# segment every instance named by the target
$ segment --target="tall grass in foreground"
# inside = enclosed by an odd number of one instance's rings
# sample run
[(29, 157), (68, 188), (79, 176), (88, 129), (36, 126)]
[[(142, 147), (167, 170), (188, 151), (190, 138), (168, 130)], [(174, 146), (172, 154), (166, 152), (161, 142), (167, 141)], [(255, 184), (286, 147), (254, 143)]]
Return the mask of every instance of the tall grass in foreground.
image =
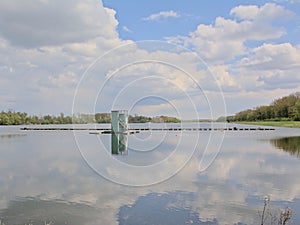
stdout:
[(288, 223), (291, 219), (293, 213), (291, 209), (290, 208), (286, 208), (282, 210), (280, 210), (279, 214), (277, 213), (274, 214), (270, 209), (270, 197), (268, 196), (266, 196), (264, 200), (264, 206), (262, 212), (259, 211), (260, 219), (261, 219), (260, 224), (263, 225), (268, 225), (266, 224), (275, 225), (287, 225)]

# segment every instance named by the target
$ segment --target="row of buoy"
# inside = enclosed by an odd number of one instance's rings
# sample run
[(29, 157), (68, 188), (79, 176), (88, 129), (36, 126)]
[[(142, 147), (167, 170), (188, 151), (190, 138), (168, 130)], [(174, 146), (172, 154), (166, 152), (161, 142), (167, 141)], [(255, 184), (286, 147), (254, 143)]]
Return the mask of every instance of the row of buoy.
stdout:
[[(266, 131), (275, 130), (275, 128), (271, 128), (265, 127), (267, 128), (255, 127), (243, 127), (245, 128), (241, 127), (240, 128), (236, 127), (233, 127), (229, 128), (133, 128), (128, 130), (127, 132), (136, 133), (142, 131)], [(98, 131), (102, 133), (112, 133), (111, 129), (107, 128), (71, 128), (43, 127), (24, 127), (20, 129), (23, 130), (29, 130), (44, 131), (48, 130), (49, 131), (64, 131), (62, 130), (74, 131), (76, 130), (81, 131), (85, 130), (89, 131), (94, 132)]]

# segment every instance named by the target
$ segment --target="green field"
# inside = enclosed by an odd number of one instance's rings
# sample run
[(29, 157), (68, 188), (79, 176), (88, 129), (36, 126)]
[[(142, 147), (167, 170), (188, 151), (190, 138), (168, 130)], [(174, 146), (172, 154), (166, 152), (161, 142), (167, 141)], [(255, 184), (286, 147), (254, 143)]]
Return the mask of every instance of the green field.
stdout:
[(256, 125), (265, 126), (274, 126), (281, 127), (296, 128), (300, 128), (300, 121), (250, 121), (240, 121), (235, 123), (246, 124)]

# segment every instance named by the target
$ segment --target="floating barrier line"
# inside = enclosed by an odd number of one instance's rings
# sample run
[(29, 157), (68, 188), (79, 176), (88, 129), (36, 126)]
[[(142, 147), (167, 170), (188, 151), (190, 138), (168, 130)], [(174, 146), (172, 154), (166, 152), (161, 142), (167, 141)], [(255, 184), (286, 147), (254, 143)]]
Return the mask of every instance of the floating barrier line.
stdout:
[[(132, 128), (128, 129), (128, 132), (132, 132), (143, 131), (271, 131), (276, 129), (274, 128), (263, 128), (259, 127), (255, 128), (251, 127), (252, 128), (241, 128), (233, 127), (231, 128)], [(42, 127), (24, 127), (19, 129), (23, 130), (26, 131), (26, 130), (43, 131), (100, 131), (103, 133), (110, 133), (112, 132), (110, 128), (57, 128), (53, 127), (48, 128)]]

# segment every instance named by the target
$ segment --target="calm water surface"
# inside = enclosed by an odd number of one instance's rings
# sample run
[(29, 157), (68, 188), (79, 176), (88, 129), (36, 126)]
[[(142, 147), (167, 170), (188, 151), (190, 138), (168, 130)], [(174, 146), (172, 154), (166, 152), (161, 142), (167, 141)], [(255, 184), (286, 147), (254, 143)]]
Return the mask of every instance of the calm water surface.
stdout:
[[(220, 131), (186, 131), (180, 132), (146, 131), (128, 136), (128, 151), (126, 155), (113, 156), (110, 154), (111, 142), (110, 135), (97, 135), (84, 131), (21, 131), (19, 127), (0, 127), (0, 218), (6, 225), (15, 224), (42, 224), (46, 222), (54, 224), (90, 225), (103, 224), (211, 224), (260, 224), (260, 216), (264, 203), (264, 196), (270, 196), (269, 212), (277, 216), (281, 209), (289, 207), (293, 210), (291, 224), (300, 224), (300, 181), (299, 177), (300, 167), (300, 129), (277, 128), (273, 131), (229, 131), (225, 133)], [(136, 125), (130, 126), (160, 126), (177, 127), (182, 125), (174, 124), (148, 124)], [(186, 127), (208, 127), (212, 124), (190, 124), (181, 124)], [(81, 127), (92, 127), (96, 125), (81, 125)], [(97, 125), (97, 127), (110, 127), (107, 125)]]

